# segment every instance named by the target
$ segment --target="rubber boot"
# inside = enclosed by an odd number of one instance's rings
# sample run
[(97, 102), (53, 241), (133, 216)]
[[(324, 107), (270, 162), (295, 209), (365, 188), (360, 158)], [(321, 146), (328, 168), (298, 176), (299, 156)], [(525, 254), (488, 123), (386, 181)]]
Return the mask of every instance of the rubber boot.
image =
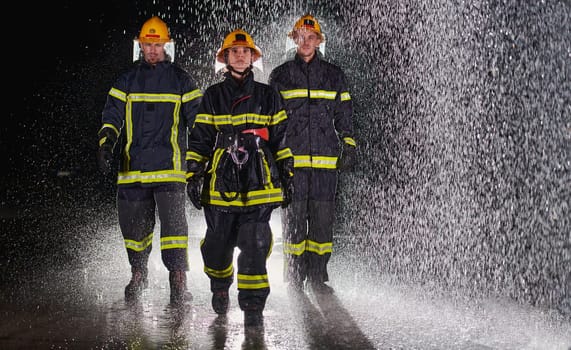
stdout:
[(324, 282), (318, 281), (310, 281), (310, 285), (313, 292), (317, 294), (325, 295), (329, 295), (334, 294), (334, 288), (328, 285)]
[(229, 297), (228, 290), (219, 290), (214, 292), (213, 291), (212, 300), (212, 306), (214, 311), (218, 314), (226, 314), (228, 310), (229, 304)]
[(125, 288), (125, 299), (128, 301), (132, 301), (137, 300), (141, 297), (143, 289), (148, 288), (148, 277), (147, 279), (148, 270), (140, 268), (133, 267), (131, 268), (132, 274), (131, 279), (129, 283)]
[(262, 310), (245, 310), (244, 313), (244, 326), (247, 327), (258, 327), (263, 326), (263, 314)]
[(188, 301), (192, 301), (192, 296), (190, 292), (187, 291), (187, 287), (186, 282), (187, 280), (185, 271), (169, 271), (170, 296), (170, 300), (171, 304), (176, 305), (181, 305)]

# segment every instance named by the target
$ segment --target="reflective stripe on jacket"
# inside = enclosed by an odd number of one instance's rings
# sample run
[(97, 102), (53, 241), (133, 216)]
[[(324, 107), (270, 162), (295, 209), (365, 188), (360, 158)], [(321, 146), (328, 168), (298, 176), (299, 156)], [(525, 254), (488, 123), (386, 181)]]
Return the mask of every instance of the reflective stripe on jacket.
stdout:
[(115, 152), (120, 151), (121, 157), (117, 185), (168, 183), (176, 182), (186, 183), (186, 167), (185, 156), (187, 149), (187, 134), (194, 121), (202, 93), (188, 73), (169, 61), (164, 61), (152, 66), (142, 60), (136, 63), (134, 67), (119, 77), (109, 92), (102, 114), (102, 129), (109, 128), (119, 137), (121, 147), (115, 147)]

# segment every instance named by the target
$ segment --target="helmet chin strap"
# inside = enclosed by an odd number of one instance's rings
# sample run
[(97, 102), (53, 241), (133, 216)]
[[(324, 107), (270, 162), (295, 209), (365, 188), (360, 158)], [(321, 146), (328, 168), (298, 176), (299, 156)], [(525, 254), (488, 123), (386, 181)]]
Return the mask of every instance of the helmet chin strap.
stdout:
[(228, 65), (226, 67), (228, 71), (235, 73), (241, 76), (242, 77), (246, 76), (246, 75), (251, 72), (253, 67), (250, 63), (250, 66), (246, 68), (243, 72), (240, 72), (234, 69), (232, 66)]

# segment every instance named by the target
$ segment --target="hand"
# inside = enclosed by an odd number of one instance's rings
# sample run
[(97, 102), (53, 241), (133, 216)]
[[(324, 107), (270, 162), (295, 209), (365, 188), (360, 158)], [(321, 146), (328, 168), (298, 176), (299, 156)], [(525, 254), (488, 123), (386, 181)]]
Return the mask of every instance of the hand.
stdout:
[(345, 143), (343, 146), (341, 155), (338, 160), (337, 165), (337, 169), (340, 171), (351, 171), (356, 163), (356, 148)]
[(112, 154), (112, 147), (109, 145), (104, 143), (99, 149), (97, 155), (97, 159), (99, 170), (105, 175), (109, 174), (111, 170), (111, 162), (113, 157)]
[(187, 194), (191, 202), (196, 209), (200, 210), (202, 209), (201, 198), (201, 181), (199, 176), (195, 175), (187, 180), (187, 186), (186, 188)]

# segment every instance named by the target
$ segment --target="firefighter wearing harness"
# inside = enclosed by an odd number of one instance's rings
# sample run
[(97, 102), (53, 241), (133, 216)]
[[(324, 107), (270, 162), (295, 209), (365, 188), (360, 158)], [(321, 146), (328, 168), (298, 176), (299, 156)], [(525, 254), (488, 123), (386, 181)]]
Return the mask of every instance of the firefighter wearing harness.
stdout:
[(188, 165), (188, 194), (191, 201), (198, 210), (203, 208), (208, 230), (200, 243), (205, 273), (209, 277), (212, 295), (212, 307), (217, 314), (226, 314), (229, 306), (228, 290), (234, 280), (235, 270), (233, 263), (234, 249), (239, 248), (240, 252), (237, 259), (237, 272), (238, 304), (244, 315), (244, 326), (263, 326), (263, 312), (270, 288), (266, 262), (272, 250), (273, 238), (269, 223), (272, 211), (281, 205), (287, 205), (293, 172), (293, 157), (285, 141), (287, 118), (280, 95), (268, 85), (254, 80), (253, 65), (263, 55), (249, 34), (237, 28), (226, 36), (216, 56), (217, 62), (225, 64), (224, 80), (211, 86), (206, 90), (189, 138)]
[(126, 301), (137, 301), (148, 284), (148, 261), (152, 247), (156, 211), (160, 222), (160, 248), (162, 260), (169, 272), (170, 302), (179, 305), (191, 298), (186, 286), (188, 266), (188, 228), (185, 213), (186, 162), (184, 158), (187, 150), (187, 134), (194, 120), (202, 94), (189, 74), (174, 64), (165, 50), (165, 45), (172, 43), (167, 26), (160, 18), (155, 16), (145, 22), (137, 39), (143, 58), (135, 62), (132, 68), (120, 76), (110, 90), (102, 114), (102, 126), (98, 133), (99, 140), (98, 163), (104, 175), (111, 171), (112, 153), (114, 149), (121, 155), (117, 181), (117, 206), (119, 223), (131, 269), (131, 279), (125, 290)]
[(301, 17), (288, 35), (295, 41), (297, 48), (295, 57), (275, 68), (270, 74), (269, 84), (277, 90), (284, 99), (288, 118), (287, 139), (295, 158), (294, 196), (289, 206), (282, 211), (282, 219), (284, 246), (284, 280), (295, 290), (302, 290), (305, 282), (317, 293), (333, 293), (332, 287), (326, 284), (329, 279), (327, 267), (333, 248), (333, 224), (335, 217), (335, 200), (337, 188), (338, 172), (350, 170), (354, 166), (356, 151), (356, 143), (353, 137), (352, 112), (352, 103), (344, 74), (340, 68), (324, 60), (318, 48), (324, 39), (320, 24), (313, 16), (308, 14)]

